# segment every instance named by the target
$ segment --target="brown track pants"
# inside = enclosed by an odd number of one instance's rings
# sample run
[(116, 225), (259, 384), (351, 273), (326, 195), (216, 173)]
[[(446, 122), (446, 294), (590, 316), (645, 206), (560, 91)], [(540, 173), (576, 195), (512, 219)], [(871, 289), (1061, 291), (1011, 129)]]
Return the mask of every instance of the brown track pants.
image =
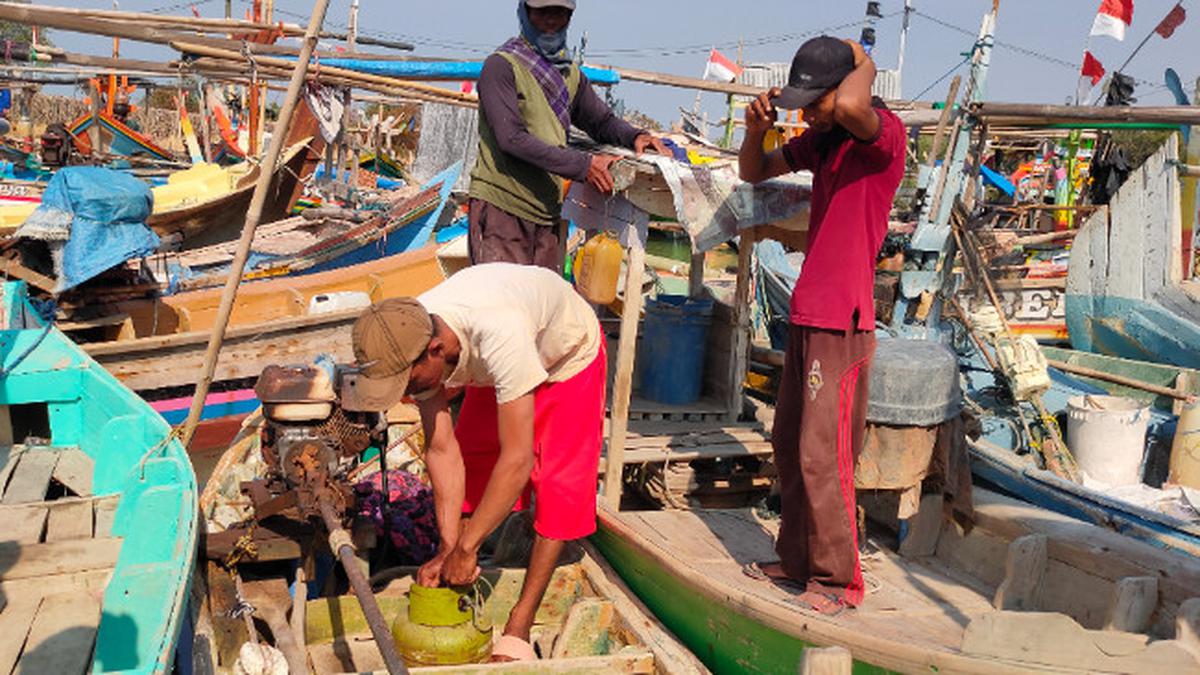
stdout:
[(865, 437), (868, 370), (876, 345), (873, 331), (846, 332), (791, 325), (771, 438), (782, 496), (782, 521), (776, 548), (785, 573), (793, 579), (815, 582), (832, 589), (843, 589), (843, 600), (852, 607), (861, 603), (865, 589), (858, 557), (854, 468)]
[(545, 267), (561, 274), (563, 270), (564, 256), (563, 243), (559, 237), (559, 227), (543, 225), (517, 217), (484, 200), (473, 198), (469, 201), (468, 222), (468, 250), (471, 264), (502, 262)]

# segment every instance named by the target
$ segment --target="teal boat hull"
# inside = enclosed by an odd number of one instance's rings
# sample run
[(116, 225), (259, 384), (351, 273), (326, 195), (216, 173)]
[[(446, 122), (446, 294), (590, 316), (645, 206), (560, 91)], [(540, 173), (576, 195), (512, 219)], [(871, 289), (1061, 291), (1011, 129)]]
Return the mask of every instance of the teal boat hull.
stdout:
[(122, 539), (120, 554), (104, 594), (91, 672), (159, 673), (172, 671), (197, 551), (198, 499), (196, 479), (184, 448), (171, 434), (171, 428), (151, 407), (107, 372), (56, 328), (45, 328), (27, 299), (24, 282), (3, 284), (0, 315), (6, 318), (0, 337), (0, 405), (45, 409), (51, 447), (77, 447), (93, 460), (92, 492), (97, 497), (120, 495), (111, 534)]

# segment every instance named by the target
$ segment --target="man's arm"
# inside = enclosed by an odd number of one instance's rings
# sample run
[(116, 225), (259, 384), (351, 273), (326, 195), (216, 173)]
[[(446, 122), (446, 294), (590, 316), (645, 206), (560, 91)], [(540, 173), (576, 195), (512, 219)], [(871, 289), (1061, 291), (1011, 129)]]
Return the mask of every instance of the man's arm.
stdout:
[(869, 141), (874, 140), (880, 129), (879, 117), (873, 107), (871, 90), (876, 74), (876, 66), (857, 41), (845, 40), (855, 52), (855, 69), (846, 76), (836, 90), (834, 108), (834, 120), (860, 141)]
[(781, 93), (779, 88), (773, 88), (761, 94), (747, 106), (745, 114), (745, 131), (742, 145), (739, 154), (739, 175), (742, 180), (752, 183), (756, 183), (791, 172), (782, 150), (777, 149), (768, 153), (764, 151), (763, 146), (766, 133), (774, 126), (777, 116), (776, 110), (769, 100)]
[(423, 586), (437, 586), (444, 560), (458, 543), (462, 508), (465, 494), (465, 474), (461, 451), (453, 432), (453, 428), (445, 390), (443, 389), (429, 399), (418, 402), (421, 420), (426, 435), (426, 448), (425, 461), (433, 488), (436, 516), (441, 540), (438, 555), (419, 570), (417, 581)]
[(590, 137), (599, 142), (632, 149), (640, 155), (649, 149), (660, 155), (671, 156), (670, 151), (660, 139), (649, 132), (635, 127), (616, 115), (611, 109), (596, 93), (586, 76), (581, 73), (578, 92), (572, 104), (571, 115), (573, 124), (587, 133)]
[(593, 157), (587, 153), (569, 148), (556, 147), (546, 143), (529, 133), (526, 123), (520, 114), (514, 74), (511, 63), (501, 56), (493, 55), (485, 60), (478, 84), (478, 92), (481, 109), (502, 151), (529, 163), (550, 173), (574, 180), (586, 180)]
[(529, 481), (534, 463), (533, 441), (534, 437), (534, 394), (530, 392), (510, 401), (498, 405), (498, 429), (500, 444), (500, 454), (476, 510), (464, 528), (453, 551), (448, 557), (442, 571), (442, 576), (449, 584), (458, 585), (472, 582), (477, 574), (477, 554), (481, 544), (506, 518)]

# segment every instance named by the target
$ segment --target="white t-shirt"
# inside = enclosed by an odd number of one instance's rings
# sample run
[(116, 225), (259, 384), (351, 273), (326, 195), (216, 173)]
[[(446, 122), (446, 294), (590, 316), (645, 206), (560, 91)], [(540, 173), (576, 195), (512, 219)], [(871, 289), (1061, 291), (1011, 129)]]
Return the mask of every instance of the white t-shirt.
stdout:
[(596, 357), (601, 337), (598, 320), (593, 310), (568, 282), (548, 269), (508, 263), (489, 263), (466, 268), (417, 298), (427, 311), (440, 317), (456, 335), (461, 345), (458, 365), (445, 382), (446, 386), (495, 386), (497, 403), (509, 402), (529, 392), (542, 383), (564, 381), (584, 370)]

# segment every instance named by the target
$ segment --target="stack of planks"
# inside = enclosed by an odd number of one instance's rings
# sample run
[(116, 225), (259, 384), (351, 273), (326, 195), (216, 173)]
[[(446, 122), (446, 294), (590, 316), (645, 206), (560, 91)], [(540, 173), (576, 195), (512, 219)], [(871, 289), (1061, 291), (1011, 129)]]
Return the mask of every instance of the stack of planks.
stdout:
[(90, 670), (103, 595), (117, 561), (122, 539), (110, 535), (119, 496), (91, 496), (92, 460), (79, 449), (18, 445), (0, 448), (0, 521), (5, 524), (0, 534), (0, 646), (0, 673), (83, 673)]
[(636, 492), (653, 503), (668, 508), (699, 506), (714, 508), (729, 508), (753, 504), (768, 493), (773, 472), (767, 460), (772, 452), (769, 433), (760, 422), (734, 423), (716, 427), (708, 423), (632, 420), (630, 424), (624, 459), (626, 480), (637, 487)]

